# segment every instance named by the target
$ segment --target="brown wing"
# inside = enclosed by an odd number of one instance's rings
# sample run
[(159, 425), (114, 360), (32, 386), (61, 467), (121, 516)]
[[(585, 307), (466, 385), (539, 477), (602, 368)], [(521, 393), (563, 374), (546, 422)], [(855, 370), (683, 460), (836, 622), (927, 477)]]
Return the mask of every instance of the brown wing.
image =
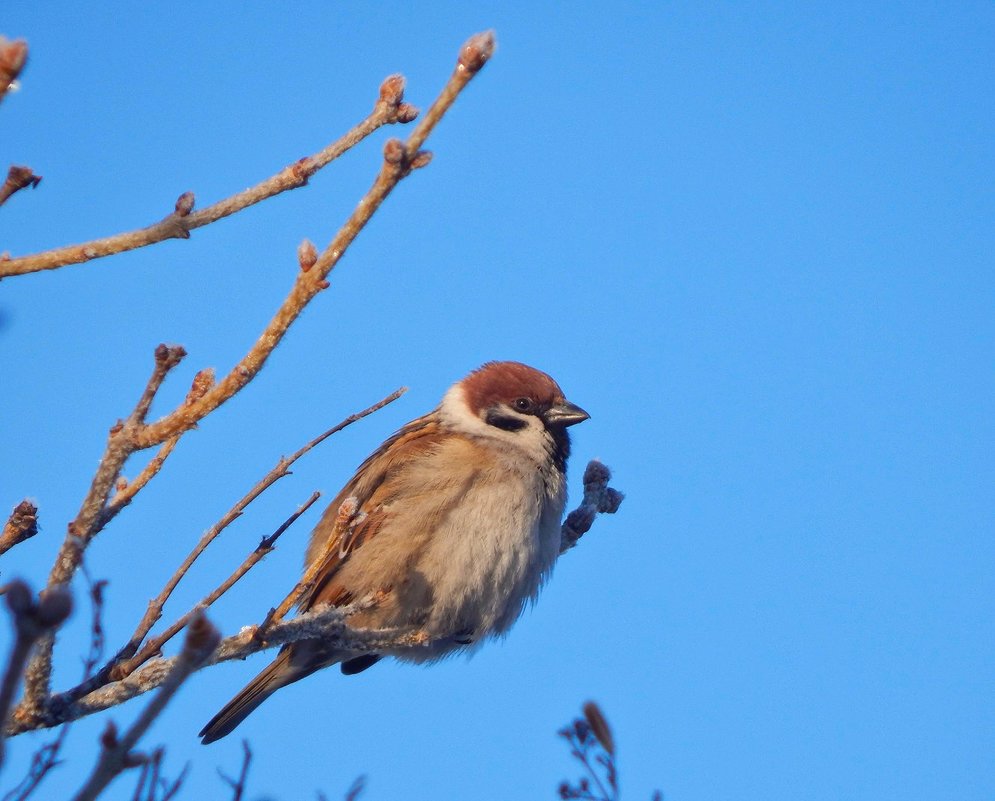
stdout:
[[(314, 529), (306, 555), (306, 570), (317, 566), (314, 585), (303, 597), (299, 605), (301, 611), (306, 611), (320, 602), (341, 605), (354, 600), (345, 589), (336, 585), (335, 579), (341, 567), (355, 550), (374, 537), (389, 517), (389, 513), (385, 508), (393, 499), (391, 478), (406, 465), (429, 454), (443, 438), (436, 413), (432, 412), (405, 425), (360, 465), (355, 474), (331, 503)], [(338, 514), (346, 499), (354, 499), (357, 504), (355, 514), (348, 516)], [(320, 566), (314, 564), (320, 559)]]

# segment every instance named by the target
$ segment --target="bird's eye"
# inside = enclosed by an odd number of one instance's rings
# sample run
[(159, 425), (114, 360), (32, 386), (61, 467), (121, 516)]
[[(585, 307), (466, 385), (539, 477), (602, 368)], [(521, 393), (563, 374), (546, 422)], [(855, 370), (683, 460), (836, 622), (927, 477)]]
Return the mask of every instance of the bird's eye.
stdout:
[(527, 413), (533, 411), (533, 403), (531, 399), (527, 397), (520, 397), (514, 401), (514, 407), (519, 411)]

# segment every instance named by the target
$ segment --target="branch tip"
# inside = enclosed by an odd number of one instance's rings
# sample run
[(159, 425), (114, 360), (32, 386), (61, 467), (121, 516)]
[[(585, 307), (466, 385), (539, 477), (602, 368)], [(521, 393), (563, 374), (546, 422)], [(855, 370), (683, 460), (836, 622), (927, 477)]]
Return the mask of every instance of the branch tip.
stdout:
[(496, 40), (493, 29), (473, 35), (461, 48), (458, 60), (458, 66), (472, 73), (478, 72), (492, 56), (496, 47)]
[(403, 75), (399, 74), (393, 74), (384, 79), (379, 90), (379, 102), (390, 106), (397, 107), (403, 99), (403, 95), (406, 81)]
[(31, 500), (24, 499), (15, 507), (0, 533), (0, 555), (21, 542), (38, 534), (37, 507)]

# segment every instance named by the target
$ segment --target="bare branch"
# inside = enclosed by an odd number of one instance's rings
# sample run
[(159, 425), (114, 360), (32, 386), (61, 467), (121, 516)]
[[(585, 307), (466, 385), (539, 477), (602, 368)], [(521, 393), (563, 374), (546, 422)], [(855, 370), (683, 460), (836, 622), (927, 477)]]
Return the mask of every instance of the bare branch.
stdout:
[(311, 300), (329, 285), (326, 279), (348, 248), (397, 184), (413, 170), (427, 163), (427, 157), (418, 150), (460, 93), (484, 64), (493, 51), (494, 40), (491, 32), (472, 37), (461, 51), (460, 61), (443, 90), (405, 144), (391, 139), (385, 145), (383, 166), (372, 187), (360, 201), (353, 213), (310, 269), (300, 271), (290, 293), (257, 341), (242, 360), (210, 391), (198, 402), (179, 409), (140, 431), (134, 442), (140, 448), (156, 445), (187, 429), (230, 398), (255, 377), (292, 324)]
[[(410, 627), (382, 629), (353, 629), (346, 623), (351, 615), (367, 610), (375, 603), (374, 599), (363, 599), (346, 607), (322, 607), (299, 616), (273, 625), (261, 639), (258, 635), (258, 626), (246, 626), (238, 633), (224, 639), (204, 666), (235, 660), (243, 660), (251, 655), (286, 643), (307, 639), (319, 639), (347, 650), (366, 651), (380, 651), (416, 645), (429, 646), (432, 642), (423, 631)], [(7, 732), (9, 737), (30, 730), (47, 728), (84, 717), (117, 705), (160, 686), (180, 657), (153, 659), (124, 679), (100, 688), (72, 704), (65, 695), (55, 695), (42, 714), (31, 716), (14, 715)]]
[(129, 482), (120, 476), (116, 484), (116, 491), (110, 499), (101, 514), (99, 524), (101, 529), (125, 507), (130, 504), (134, 498), (160, 471), (165, 461), (175, 448), (180, 438), (180, 434), (167, 440), (160, 446), (159, 450), (146, 465), (135, 479)]
[[(108, 498), (126, 460), (133, 451), (129, 441), (135, 428), (142, 425), (153, 398), (168, 372), (176, 366), (186, 353), (182, 348), (161, 345), (156, 349), (154, 367), (145, 389), (128, 420), (114, 425), (110, 432), (105, 452), (75, 520), (69, 524), (66, 537), (61, 546), (48, 578), (49, 589), (67, 584), (81, 563), (85, 548), (109, 518), (104, 514)], [(53, 632), (48, 632), (42, 636), (36, 653), (25, 674), (25, 697), (22, 707), (23, 715), (38, 710), (49, 693), (52, 651), (54, 644)]]
[[(226, 527), (243, 514), (246, 508), (267, 489), (277, 481), (290, 473), (290, 468), (298, 459), (329, 437), (361, 419), (377, 411), (400, 397), (408, 389), (403, 387), (363, 410), (353, 414), (301, 447), (289, 457), (282, 457), (273, 468), (214, 525), (208, 530), (169, 580), (161, 593), (149, 603), (146, 613), (132, 637), (115, 660), (130, 659), (136, 652), (142, 641), (160, 617), (163, 606), (181, 579), (208, 546)], [(116, 671), (116, 679), (127, 674)], [(273, 538), (273, 542), (282, 533), (282, 529)], [(252, 564), (262, 558), (263, 552)], [(315, 497), (308, 504), (314, 503)]]
[(10, 167), (5, 181), (0, 187), (0, 207), (14, 194), (22, 189), (29, 187), (35, 188), (43, 178), (35, 175), (30, 167), (14, 165)]
[(404, 78), (395, 74), (385, 79), (380, 89), (380, 95), (371, 114), (343, 136), (315, 154), (292, 163), (273, 176), (248, 189), (237, 193), (199, 211), (193, 211), (194, 193), (184, 193), (177, 201), (175, 210), (159, 222), (144, 228), (100, 239), (16, 258), (0, 259), (0, 278), (31, 273), (84, 262), (145, 246), (173, 238), (189, 238), (190, 232), (288, 190), (304, 186), (315, 173), (356, 145), (383, 125), (410, 122), (417, 116), (417, 110), (409, 104), (402, 102)]
[(14, 621), (15, 639), (0, 686), (0, 766), (3, 762), (3, 739), (10, 708), (31, 650), (40, 637), (52, 631), (64, 622), (72, 610), (72, 600), (67, 592), (58, 590), (45, 592), (37, 603), (33, 598), (31, 590), (24, 582), (17, 580), (6, 587), (5, 600)]
[(2, 100), (26, 64), (28, 53), (27, 41), (21, 40), (10, 41), (0, 35), (0, 102)]
[(45, 744), (33, 754), (27, 775), (13, 788), (4, 796), (2, 801), (26, 801), (37, 788), (41, 782), (59, 762), (59, 754), (71, 728), (68, 724), (60, 727), (57, 736), (50, 742)]
[(191, 610), (182, 616), (159, 635), (148, 641), (132, 659), (114, 666), (110, 673), (111, 680), (119, 680), (128, 675), (149, 659), (159, 654), (163, 646), (188, 624), (191, 619), (211, 606), (256, 564), (272, 551), (278, 538), (320, 498), (320, 493), (316, 491), (274, 532), (261, 540), (259, 544), (231, 575)]
[(344, 499), (337, 510), (331, 534), (326, 538), (323, 551), (311, 561), (301, 578), (278, 606), (270, 609), (257, 631), (257, 637), (261, 638), (273, 624), (284, 619), (289, 612), (313, 587), (327, 565), (329, 556), (338, 550), (342, 542), (357, 521), (358, 504), (355, 497), (350, 496)]
[(243, 759), (238, 778), (233, 779), (225, 774), (219, 769), (218, 772), (220, 777), (232, 788), (233, 792), (232, 801), (241, 801), (247, 785), (248, 771), (251, 763), (252, 753), (247, 741), (243, 739), (242, 743), (243, 751)]
[(37, 516), (37, 506), (26, 498), (15, 507), (0, 533), (0, 555), (14, 546), (36, 535), (38, 531)]
[(182, 652), (175, 660), (159, 691), (123, 736), (118, 738), (112, 722), (102, 737), (102, 750), (96, 766), (87, 782), (75, 797), (75, 801), (92, 801), (124, 770), (139, 763), (140, 756), (133, 753), (133, 749), (152, 723), (159, 715), (185, 680), (207, 660), (220, 642), (220, 633), (206, 618), (202, 617), (193, 622), (189, 628)]
[(561, 528), (561, 555), (575, 546), (581, 537), (590, 529), (597, 514), (612, 514), (616, 512), (624, 498), (624, 494), (617, 490), (608, 486), (611, 476), (610, 469), (598, 460), (591, 460), (586, 467), (583, 479), (584, 487), (584, 496), (580, 505), (568, 514)]
[[(131, 638), (106, 665), (90, 678), (63, 694), (67, 700), (76, 700), (104, 685), (113, 678), (118, 679), (131, 672), (153, 654), (144, 649), (141, 660), (133, 659), (145, 638), (160, 618), (164, 605), (179, 582), (212, 541), (229, 525), (244, 513), (248, 506), (279, 479), (290, 474), (290, 467), (304, 455), (331, 436), (398, 399), (408, 388), (402, 387), (367, 408), (352, 414), (304, 445), (288, 457), (281, 457), (277, 464), (244, 495), (222, 518), (203, 534), (200, 540), (170, 578), (158, 596), (150, 601), (146, 611)], [(189, 617), (190, 612), (167, 630), (169, 636), (157, 639), (157, 650), (180, 629)], [(232, 584), (267, 553), (260, 553), (253, 559), (259, 548), (249, 558), (251, 563), (244, 567), (244, 571), (229, 579)], [(232, 585), (222, 585), (216, 597), (208, 596), (210, 602), (203, 605), (208, 606)], [(288, 523), (270, 538), (270, 549)]]

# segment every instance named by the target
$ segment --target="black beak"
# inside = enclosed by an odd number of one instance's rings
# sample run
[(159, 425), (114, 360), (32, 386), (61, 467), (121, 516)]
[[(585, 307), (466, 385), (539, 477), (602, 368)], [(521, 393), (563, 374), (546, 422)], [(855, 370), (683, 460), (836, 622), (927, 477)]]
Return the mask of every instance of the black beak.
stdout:
[(569, 402), (565, 401), (561, 403), (553, 406), (543, 415), (545, 422), (549, 425), (567, 427), (584, 421), (590, 418), (589, 414), (578, 406)]

